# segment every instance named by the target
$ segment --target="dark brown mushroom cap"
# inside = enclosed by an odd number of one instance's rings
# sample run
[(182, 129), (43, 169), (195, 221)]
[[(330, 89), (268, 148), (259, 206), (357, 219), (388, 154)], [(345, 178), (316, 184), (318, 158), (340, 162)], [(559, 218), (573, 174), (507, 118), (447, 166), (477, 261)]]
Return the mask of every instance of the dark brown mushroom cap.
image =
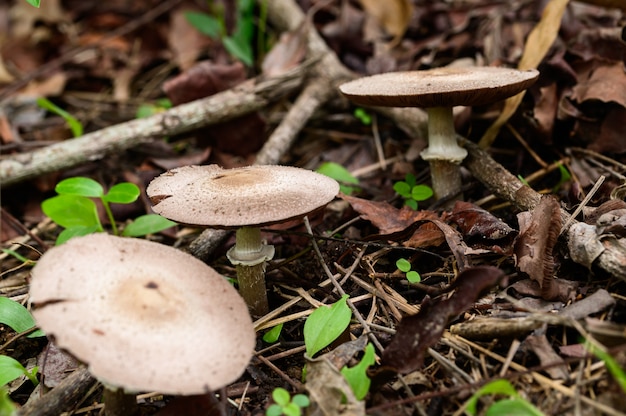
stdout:
[(254, 351), (255, 334), (247, 307), (240, 296), (227, 280), (201, 261), (177, 249), (141, 239), (117, 237), (99, 233), (75, 238), (46, 252), (38, 261), (32, 272), (30, 300), (35, 307), (33, 314), (37, 324), (63, 348), (88, 365), (90, 372), (104, 383), (131, 391), (157, 391), (168, 394), (200, 394), (220, 388), (238, 379), (245, 369)]
[(230, 169), (224, 169), (216, 165), (206, 166), (185, 166), (168, 171), (153, 180), (147, 188), (147, 193), (151, 200), (155, 212), (167, 218), (184, 224), (222, 228), (238, 228), (244, 226), (263, 226), (302, 217), (324, 207), (339, 193), (339, 186), (336, 181), (324, 175), (304, 169), (294, 167), (265, 165)]
[(495, 67), (448, 68), (443, 67), (428, 70), (385, 73), (362, 78), (343, 84), (339, 88), (342, 93), (356, 104), (369, 106), (410, 107), (443, 107), (484, 105), (503, 100), (528, 88), (537, 80), (539, 74), (537, 70), (523, 70)]

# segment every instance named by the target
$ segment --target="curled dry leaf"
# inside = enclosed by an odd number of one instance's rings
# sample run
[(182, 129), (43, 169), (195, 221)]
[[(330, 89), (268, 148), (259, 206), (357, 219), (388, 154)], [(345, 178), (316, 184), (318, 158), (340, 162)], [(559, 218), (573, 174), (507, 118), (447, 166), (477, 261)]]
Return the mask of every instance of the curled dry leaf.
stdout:
[(385, 1), (373, 0), (359, 0), (364, 9), (370, 16), (374, 17), (385, 30), (389, 34), (394, 36), (394, 43), (398, 41), (404, 34), (408, 26), (413, 10), (413, 4), (408, 0), (389, 0)]
[(555, 198), (544, 196), (537, 207), (530, 211), (526, 211), (517, 215), (520, 226), (520, 234), (514, 248), (517, 259), (517, 267), (540, 285), (542, 298), (548, 300), (554, 300), (558, 299), (565, 301), (572, 297), (570, 285), (561, 284), (554, 278), (555, 262), (553, 255), (553, 250), (561, 230), (561, 222), (560, 207)]

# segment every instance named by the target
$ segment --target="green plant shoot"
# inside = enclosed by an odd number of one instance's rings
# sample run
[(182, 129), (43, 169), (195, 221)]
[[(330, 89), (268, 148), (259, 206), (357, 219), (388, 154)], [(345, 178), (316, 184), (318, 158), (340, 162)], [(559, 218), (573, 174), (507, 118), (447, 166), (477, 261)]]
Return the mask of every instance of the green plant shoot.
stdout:
[[(66, 111), (62, 109), (53, 103), (45, 97), (39, 97), (36, 102), (42, 108), (51, 112), (63, 118), (66, 122), (70, 128), (74, 137), (82, 136), (83, 132), (83, 124), (74, 117)], [(38, 2), (36, 7), (40, 7), (39, 6)]]
[(280, 336), (283, 327), (283, 323), (280, 323), (272, 328), (264, 334), (262, 338), (265, 342), (269, 343), (273, 343), (277, 342)]
[(354, 115), (363, 125), (367, 126), (371, 125), (372, 121), (372, 116), (363, 108), (359, 107), (354, 110)]
[(272, 397), (274, 404), (270, 405), (266, 411), (266, 416), (278, 416), (282, 415), (289, 416), (300, 416), (302, 413), (302, 409), (310, 405), (310, 400), (305, 394), (297, 394), (292, 397), (288, 391), (280, 387), (276, 387), (272, 393)]
[[(97, 208), (92, 198), (100, 199), (110, 223), (114, 235), (119, 235), (116, 222), (113, 216), (110, 203), (127, 204), (134, 202), (139, 196), (140, 192), (138, 187), (131, 183), (125, 182), (113, 185), (106, 194), (103, 188), (99, 183), (92, 179), (84, 177), (72, 177), (58, 183), (55, 189), (59, 195), (49, 198), (42, 202), (42, 211), (57, 224), (64, 228), (57, 239), (56, 245), (61, 244), (73, 237), (104, 231), (98, 215)], [(139, 217), (135, 222), (128, 225), (124, 231), (124, 236), (138, 236), (160, 231), (176, 224), (154, 213)]]
[(405, 273), (407, 280), (411, 283), (418, 283), (422, 280), (420, 274), (416, 271), (412, 270), (412, 265), (407, 259), (401, 258), (396, 261), (396, 267), (401, 271)]
[(505, 395), (510, 397), (507, 399), (501, 400), (491, 405), (485, 414), (491, 416), (502, 415), (500, 414), (512, 415), (543, 416), (542, 412), (522, 397), (518, 393), (508, 380), (500, 379), (486, 384), (472, 395), (469, 400), (465, 403), (465, 408), (466, 412), (473, 416), (477, 414), (477, 403), (481, 396), (488, 395)]
[(355, 397), (359, 400), (363, 400), (367, 394), (369, 390), (371, 382), (370, 378), (367, 375), (368, 368), (375, 363), (375, 351), (374, 346), (370, 343), (368, 343), (361, 361), (356, 365), (349, 368), (346, 366), (341, 369), (341, 372), (349, 383), (354, 393)]
[[(35, 322), (31, 314), (24, 306), (17, 302), (5, 297), (0, 297), (0, 323), (6, 325), (18, 333), (24, 332), (30, 330), (35, 327)], [(40, 337), (46, 335), (40, 330), (36, 330), (27, 336), (30, 338)]]
[(621, 368), (619, 364), (610, 354), (605, 351), (600, 347), (591, 342), (587, 341), (584, 345), (587, 350), (588, 350), (605, 363), (606, 368), (611, 374), (624, 393), (626, 393), (626, 372)]
[(405, 180), (396, 182), (393, 186), (394, 191), (402, 197), (405, 201), (405, 205), (408, 206), (414, 210), (417, 210), (419, 201), (423, 201), (428, 199), (433, 196), (433, 191), (431, 187), (421, 184), (416, 184), (416, 179), (414, 175), (410, 173), (405, 175)]
[(0, 416), (12, 416), (17, 414), (17, 406), (11, 399), (6, 389), (0, 386)]
[(349, 196), (359, 188), (350, 184), (359, 185), (359, 180), (350, 173), (346, 168), (339, 164), (334, 162), (324, 162), (317, 168), (317, 172), (336, 180), (340, 183), (340, 191)]
[(21, 363), (11, 357), (3, 355), (0, 355), (0, 386), (3, 386), (20, 377), (23, 375), (27, 377), (35, 386), (38, 384), (37, 376), (38, 367), (35, 367), (29, 372)]
[(352, 315), (351, 311), (347, 304), (348, 295), (345, 295), (331, 306), (321, 306), (314, 311), (307, 319), (304, 325), (303, 332), (306, 349), (306, 355), (311, 358), (318, 352), (329, 345), (341, 335), (348, 326)]

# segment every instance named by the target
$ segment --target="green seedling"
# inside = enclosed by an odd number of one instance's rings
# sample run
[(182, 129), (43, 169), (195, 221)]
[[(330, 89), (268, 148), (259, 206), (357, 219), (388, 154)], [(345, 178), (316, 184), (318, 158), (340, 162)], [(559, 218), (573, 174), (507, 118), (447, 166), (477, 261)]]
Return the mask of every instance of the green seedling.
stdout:
[(622, 369), (618, 363), (612, 356), (599, 346), (598, 346), (593, 343), (588, 341), (584, 345), (586, 349), (596, 356), (596, 357), (604, 362), (607, 369), (611, 374), (624, 393), (626, 393), (626, 372)]
[[(82, 136), (83, 132), (83, 124), (74, 117), (66, 111), (62, 109), (53, 103), (45, 97), (39, 97), (36, 102), (42, 108), (51, 112), (63, 118), (66, 122), (70, 128), (74, 137)], [(35, 7), (39, 7), (38, 5)]]
[(477, 403), (481, 396), (488, 395), (505, 395), (510, 398), (500, 400), (492, 404), (487, 410), (485, 414), (487, 416), (508, 415), (543, 416), (543, 413), (529, 402), (521, 397), (508, 380), (500, 379), (486, 384), (476, 392), (472, 396), (465, 404), (465, 409), (467, 413), (473, 416), (477, 414)]
[(164, 98), (155, 101), (154, 103), (144, 103), (139, 106), (135, 115), (136, 118), (146, 118), (165, 111), (172, 108), (172, 102), (168, 99)]
[(358, 185), (360, 181), (350, 173), (346, 168), (339, 164), (334, 162), (325, 162), (320, 165), (316, 171), (335, 180), (340, 183), (340, 191), (346, 195), (350, 195), (359, 189), (351, 184)]
[(553, 186), (552, 192), (556, 192), (566, 183), (570, 181), (572, 177), (570, 173), (566, 167), (561, 163), (558, 166), (560, 176), (559, 181), (554, 187)]
[(272, 328), (263, 335), (262, 339), (267, 343), (273, 343), (277, 342), (280, 336), (283, 327), (283, 323), (280, 323)]
[(272, 393), (272, 398), (275, 403), (269, 406), (266, 411), (266, 416), (278, 416), (282, 415), (289, 416), (298, 416), (302, 415), (302, 409), (310, 405), (310, 400), (305, 394), (297, 394), (292, 397), (288, 391), (280, 387), (276, 387)]
[(374, 346), (369, 342), (365, 349), (365, 352), (360, 362), (356, 365), (349, 368), (346, 366), (341, 369), (341, 372), (351, 386), (355, 396), (359, 400), (363, 400), (369, 391), (371, 380), (367, 375), (368, 368), (375, 363), (375, 351)]
[[(41, 7), (40, 6), (40, 0), (26, 0), (29, 4), (37, 8)], [(0, 414), (2, 414), (1, 412), (0, 410)]]
[(37, 376), (38, 367), (34, 367), (31, 371), (27, 370), (22, 364), (13, 358), (5, 355), (0, 355), (0, 387), (5, 385), (22, 376), (26, 376), (35, 386), (38, 384)]
[[(96, 232), (103, 232), (104, 230), (99, 218), (96, 205), (93, 199), (100, 200), (108, 218), (114, 235), (119, 235), (118, 229), (110, 207), (110, 203), (127, 204), (134, 202), (139, 196), (140, 192), (138, 187), (131, 183), (125, 182), (114, 185), (109, 191), (105, 193), (103, 187), (93, 179), (82, 177), (72, 177), (58, 183), (54, 190), (59, 194), (42, 202), (42, 211), (57, 224), (64, 228), (57, 239), (57, 246), (73, 237), (86, 235)], [(140, 217), (126, 227), (122, 235), (127, 236), (138, 236), (158, 232), (175, 225), (175, 223), (155, 214), (149, 214)]]
[(8, 392), (4, 387), (0, 387), (0, 416), (12, 416), (17, 414), (17, 406), (11, 399)]
[(303, 332), (306, 351), (306, 355), (311, 358), (318, 352), (325, 348), (338, 338), (345, 330), (349, 325), (352, 313), (347, 304), (348, 295), (345, 295), (331, 306), (321, 306), (314, 311), (307, 319), (304, 325)]
[[(199, 12), (186, 12), (185, 16), (188, 22), (195, 28), (203, 34), (215, 39), (221, 39), (222, 43), (230, 55), (238, 59), (250, 68), (254, 63), (253, 43), (255, 31), (254, 4), (254, 0), (237, 0), (237, 21), (235, 30), (230, 34), (226, 33), (224, 14), (223, 10), (216, 7), (215, 6), (213, 12), (216, 16)], [(258, 26), (264, 30), (264, 22)]]
[(363, 108), (359, 107), (354, 110), (354, 115), (363, 125), (368, 126), (372, 124), (372, 116)]
[(393, 186), (394, 191), (402, 197), (405, 201), (405, 205), (408, 206), (414, 210), (417, 210), (418, 206), (418, 202), (426, 200), (433, 196), (433, 192), (432, 188), (426, 185), (416, 183), (416, 179), (414, 175), (410, 173), (405, 175), (405, 180), (396, 182)]
[(411, 283), (418, 283), (422, 280), (420, 274), (416, 271), (412, 270), (412, 265), (406, 258), (401, 258), (396, 261), (396, 266), (400, 271), (405, 273), (407, 280)]
[[(31, 314), (24, 306), (17, 302), (5, 297), (0, 297), (0, 323), (9, 327), (18, 333), (19, 333), (31, 330), (35, 327), (35, 322)], [(27, 335), (30, 338), (40, 337), (45, 335), (42, 330), (37, 330)]]

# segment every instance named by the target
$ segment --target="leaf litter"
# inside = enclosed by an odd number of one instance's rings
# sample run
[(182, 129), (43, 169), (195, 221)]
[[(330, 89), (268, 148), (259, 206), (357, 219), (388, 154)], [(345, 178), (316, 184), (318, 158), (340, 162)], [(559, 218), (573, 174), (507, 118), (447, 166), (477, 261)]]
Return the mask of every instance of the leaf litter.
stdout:
[[(406, 152), (418, 152), (425, 139), (420, 132), (402, 129), (386, 115), (377, 113), (374, 125), (359, 124), (346, 101), (331, 100), (315, 113), (281, 163), (314, 169), (325, 161), (344, 165), (360, 179), (356, 194), (343, 196), (310, 222), (319, 240), (321, 257), (308, 249), (311, 240), (303, 228), (264, 230), (281, 255), (267, 270), (272, 310), (261, 322), (285, 325), (277, 343), (268, 346), (259, 340), (257, 355), (243, 377), (223, 391), (236, 405), (215, 402), (213, 396), (174, 399), (148, 394), (139, 399), (147, 414), (219, 414), (226, 413), (261, 414), (270, 405), (273, 387), (307, 391), (318, 414), (454, 414), (470, 394), (492, 379), (504, 378), (546, 414), (568, 413), (580, 405), (587, 411), (624, 415), (623, 394), (605, 366), (584, 347), (585, 338), (600, 342), (625, 369), (626, 250), (622, 187), (626, 173), (623, 122), (626, 111), (624, 8), (611, 0), (533, 2), (395, 1), (385, 8), (376, 2), (313, 1), (304, 6), (309, 18), (297, 30), (282, 33), (266, 25), (269, 42), (256, 50), (261, 67), (248, 68), (226, 52), (219, 40), (200, 35), (184, 17), (187, 11), (217, 12), (188, 1), (146, 2), (128, 8), (115, 0), (106, 6), (95, 2), (42, 1), (42, 14), (22, 0), (0, 5), (0, 22), (7, 25), (6, 37), (0, 41), (0, 94), (4, 100), (0, 118), (0, 148), (3, 160), (71, 137), (62, 119), (27, 105), (31, 96), (46, 96), (78, 118), (89, 132), (132, 119), (140, 105), (168, 97), (175, 105), (237, 88), (262, 72), (265, 78), (291, 70), (309, 58), (305, 32), (314, 27), (345, 66), (362, 75), (449, 65), (500, 65), (540, 69), (541, 79), (526, 94), (496, 106), (459, 110), (456, 114), (457, 131), (485, 148), (508, 171), (523, 178), (533, 176), (532, 188), (546, 194), (535, 208), (522, 211), (488, 194), (495, 192), (465, 173), (465, 198), (448, 210), (428, 200), (416, 211), (404, 206), (391, 187), (411, 172), (425, 184), (427, 164)], [(160, 137), (105, 159), (94, 158), (65, 172), (54, 172), (3, 190), (0, 236), (4, 247), (34, 260), (53, 243), (58, 229), (46, 221), (39, 206), (63, 177), (89, 176), (110, 187), (131, 176), (141, 189), (165, 169), (204, 162), (233, 167), (253, 163), (257, 151), (297, 101), (292, 94), (249, 116), (165, 139)], [(340, 297), (330, 285), (333, 274), (363, 319), (353, 316), (347, 336), (313, 361), (306, 361), (302, 347), (304, 320), (320, 304)], [(57, 378), (69, 364), (56, 351), (44, 352), (42, 343), (18, 337), (2, 327), (2, 353), (24, 362), (38, 358), (43, 373)], [(376, 363), (369, 369), (373, 384), (364, 401), (356, 400), (340, 371), (343, 364), (354, 365), (364, 350), (366, 336), (377, 340)], [(23, 301), (27, 293), (28, 269), (3, 252), (0, 295)], [(200, 232), (182, 225), (176, 231), (152, 237), (160, 242), (186, 248)], [(227, 277), (235, 275), (222, 254), (233, 241), (228, 238), (211, 258), (210, 264)], [(394, 265), (403, 256), (422, 277), (421, 283), (410, 284)], [(237, 2), (219, 1), (226, 29), (233, 33)], [(139, 203), (123, 214), (122, 221), (149, 212), (149, 203)], [(563, 184), (548, 166), (556, 160), (572, 175)], [(582, 212), (563, 230), (562, 214), (582, 204)], [(10, 393), (15, 401), (23, 405), (32, 391), (23, 387)], [(590, 200), (583, 200), (602, 174), (607, 178)], [(99, 398), (85, 396), (80, 414), (97, 412), (86, 405)], [(304, 383), (299, 382), (305, 365), (310, 371)]]

